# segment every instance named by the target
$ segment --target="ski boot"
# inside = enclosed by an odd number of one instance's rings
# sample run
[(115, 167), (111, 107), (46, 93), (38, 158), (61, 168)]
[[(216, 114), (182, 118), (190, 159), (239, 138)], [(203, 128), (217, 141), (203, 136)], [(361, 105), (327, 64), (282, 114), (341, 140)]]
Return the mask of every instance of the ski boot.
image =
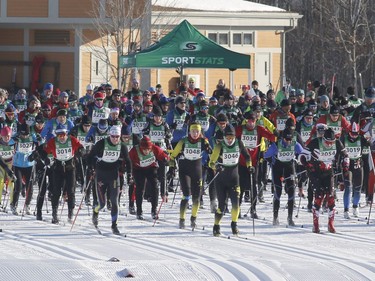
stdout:
[(292, 216), (288, 216), (287, 221), (288, 221), (288, 225), (291, 226), (295, 226), (295, 224), (293, 220)]
[(120, 232), (117, 226), (117, 222), (116, 221), (112, 222), (112, 227), (111, 225), (112, 233), (116, 235), (120, 235)]
[(233, 235), (237, 235), (239, 234), (238, 225), (237, 227), (237, 222), (233, 222), (232, 220), (231, 225), (232, 233)]
[(98, 213), (94, 211), (93, 210), (92, 221), (93, 224), (96, 228), (98, 225)]
[(350, 219), (349, 213), (350, 212), (346, 210), (345, 212), (344, 210), (344, 218), (346, 219)]
[(179, 229), (185, 229), (185, 219), (181, 219), (180, 217), (179, 224)]
[(73, 209), (68, 209), (68, 221), (71, 222), (72, 221), (73, 213)]
[(140, 220), (144, 220), (143, 213), (138, 213), (137, 215), (137, 219)]
[(31, 206), (27, 205), (25, 207), (25, 214), (27, 215), (31, 215), (31, 212), (30, 207)]
[(217, 237), (221, 235), (220, 229), (220, 225), (214, 225), (213, 228), (213, 234), (216, 238)]
[(134, 205), (129, 205), (129, 213), (132, 215), (136, 215), (136, 211)]
[(52, 210), (52, 224), (58, 224), (59, 222), (57, 214), (57, 207), (54, 207)]
[(316, 209), (315, 206), (312, 208), (313, 218), (313, 227), (312, 232), (315, 233), (320, 233), (319, 224), (319, 210)]
[(158, 220), (159, 219), (158, 214), (154, 211), (152, 211), (151, 214), (153, 220)]
[(42, 221), (42, 211), (39, 209), (37, 209), (36, 218), (36, 220)]
[(13, 215), (18, 215), (17, 207), (11, 204), (10, 207), (10, 209)]
[(197, 225), (196, 222), (196, 217), (192, 216), (191, 217), (190, 219), (191, 223), (191, 228), (194, 229), (195, 229)]
[(256, 211), (251, 211), (251, 218), (258, 219), (259, 219), (258, 215), (257, 215)]
[(336, 233), (335, 226), (334, 228), (334, 223), (335, 209), (333, 209), (329, 211), (328, 216), (328, 231), (331, 233)]
[(353, 216), (357, 218), (359, 217), (359, 208), (357, 207), (353, 207)]

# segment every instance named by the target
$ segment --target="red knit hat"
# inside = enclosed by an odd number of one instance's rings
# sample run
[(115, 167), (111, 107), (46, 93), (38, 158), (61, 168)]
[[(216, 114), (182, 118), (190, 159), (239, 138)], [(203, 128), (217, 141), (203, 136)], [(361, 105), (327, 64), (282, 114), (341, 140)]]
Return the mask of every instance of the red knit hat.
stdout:
[(148, 136), (144, 136), (141, 140), (140, 143), (140, 147), (143, 149), (151, 149), (152, 147), (152, 143), (149, 137)]

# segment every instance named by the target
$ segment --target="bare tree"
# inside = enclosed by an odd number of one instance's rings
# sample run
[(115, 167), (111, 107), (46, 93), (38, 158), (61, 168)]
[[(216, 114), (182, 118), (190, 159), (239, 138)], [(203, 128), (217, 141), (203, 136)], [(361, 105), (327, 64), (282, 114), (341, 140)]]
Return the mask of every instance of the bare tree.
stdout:
[(358, 73), (361, 73), (364, 81), (365, 87), (372, 84), (375, 73), (374, 57), (375, 51), (374, 41), (375, 37), (375, 19), (373, 15), (375, 11), (375, 1), (369, 0), (261, 0), (260, 3), (271, 5), (302, 14), (303, 18), (299, 20), (298, 27), (286, 35), (286, 68), (287, 76), (291, 78), (295, 86), (304, 87), (306, 80), (318, 80), (328, 85), (331, 83), (331, 78), (335, 72), (338, 78), (335, 84), (342, 89), (352, 86), (358, 89)]
[[(98, 40), (91, 41), (83, 36), (82, 40), (87, 42), (87, 46), (90, 52), (94, 54), (97, 58), (108, 66), (107, 76), (102, 79), (108, 81), (113, 79), (117, 81), (117, 88), (125, 90), (131, 77), (136, 75), (132, 69), (121, 69), (118, 65), (119, 57), (123, 55), (128, 55), (145, 48), (152, 44), (152, 35), (153, 23), (151, 23), (152, 6), (157, 6), (157, 0), (136, 0), (107, 0), (103, 1), (93, 1), (93, 7), (91, 13), (93, 16), (93, 29), (97, 34)], [(168, 28), (168, 24), (173, 22), (175, 18), (172, 18), (163, 26), (158, 25), (161, 34), (165, 34), (164, 29)], [(163, 8), (158, 7), (158, 15), (155, 20), (155, 23), (159, 17), (163, 16)], [(166, 10), (172, 9), (177, 0), (171, 0)]]

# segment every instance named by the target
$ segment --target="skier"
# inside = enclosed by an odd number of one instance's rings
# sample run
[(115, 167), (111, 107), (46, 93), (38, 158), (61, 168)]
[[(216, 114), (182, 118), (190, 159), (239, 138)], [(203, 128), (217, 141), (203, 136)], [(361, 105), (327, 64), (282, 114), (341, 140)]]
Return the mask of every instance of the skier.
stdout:
[(346, 169), (349, 161), (346, 151), (340, 140), (335, 138), (335, 134), (332, 128), (328, 128), (324, 133), (323, 137), (318, 137), (313, 140), (306, 146), (310, 153), (306, 155), (302, 153), (299, 158), (301, 163), (310, 171), (310, 179), (315, 192), (315, 199), (312, 211), (313, 215), (313, 233), (320, 233), (319, 222), (319, 211), (323, 201), (324, 197), (327, 197), (327, 204), (329, 209), (328, 216), (329, 219), (328, 224), (328, 231), (332, 233), (336, 232), (334, 225), (335, 207), (335, 202), (333, 188), (333, 183), (334, 177), (333, 170), (333, 165), (338, 162), (339, 157), (341, 156), (343, 160), (343, 168)]
[(143, 215), (142, 206), (143, 197), (146, 183), (146, 179), (150, 183), (151, 187), (150, 193), (151, 199), (151, 214), (153, 219), (157, 219), (156, 208), (158, 204), (158, 194), (159, 192), (157, 176), (158, 165), (158, 161), (162, 161), (165, 165), (169, 160), (169, 156), (159, 147), (152, 143), (148, 136), (144, 136), (141, 140), (139, 145), (136, 145), (130, 150), (129, 155), (132, 162), (134, 180), (136, 184), (136, 195), (137, 219), (142, 220), (144, 219)]
[(131, 173), (132, 169), (127, 146), (120, 140), (121, 134), (121, 126), (112, 126), (109, 132), (109, 137), (108, 137), (97, 142), (93, 147), (87, 158), (88, 167), (90, 176), (96, 175), (96, 191), (99, 204), (93, 208), (92, 222), (96, 228), (98, 225), (98, 214), (101, 209), (103, 209), (107, 201), (107, 194), (111, 203), (111, 219), (112, 223), (111, 227), (113, 234), (119, 235), (120, 233), (117, 226), (118, 214), (118, 200), (120, 192), (119, 174), (121, 170), (122, 174), (126, 170), (128, 183), (132, 182)]
[(71, 221), (75, 204), (76, 175), (75, 162), (74, 157), (81, 157), (83, 153), (84, 149), (79, 140), (72, 136), (68, 135), (68, 127), (62, 124), (58, 124), (55, 131), (56, 137), (51, 138), (47, 143), (39, 146), (36, 151), (34, 151), (29, 160), (34, 160), (40, 157), (47, 166), (50, 165), (50, 159), (48, 158), (48, 154), (52, 154), (54, 159), (53, 172), (53, 180), (51, 204), (52, 204), (52, 224), (58, 224), (59, 220), (57, 216), (57, 211), (60, 197), (63, 190), (65, 190), (67, 194), (68, 204), (68, 220)]
[(247, 194), (250, 199), (249, 191), (252, 191), (251, 212), (251, 217), (258, 218), (256, 211), (257, 195), (257, 173), (260, 169), (256, 169), (257, 165), (258, 157), (259, 152), (260, 154), (260, 148), (261, 139), (265, 138), (273, 143), (277, 137), (264, 127), (256, 124), (256, 117), (254, 113), (247, 112), (244, 116), (246, 119), (242, 123), (242, 125), (236, 128), (236, 137), (242, 140), (243, 143), (251, 157), (252, 163), (254, 169), (247, 169), (246, 164), (245, 158), (241, 154), (240, 158), (239, 173), (240, 186), (241, 190), (240, 197), (240, 204), (241, 206), (243, 194)]
[(351, 129), (348, 134), (345, 134), (342, 138), (342, 142), (346, 149), (348, 155), (348, 159), (343, 164), (343, 171), (344, 186), (345, 186), (343, 198), (344, 208), (344, 218), (349, 220), (349, 208), (351, 193), (353, 194), (352, 202), (353, 206), (353, 216), (358, 218), (359, 214), (359, 209), (358, 207), (361, 195), (361, 190), (363, 179), (363, 170), (362, 153), (363, 147), (367, 147), (370, 146), (370, 142), (366, 140), (364, 136), (359, 134), (360, 130), (358, 124), (352, 122)]
[(243, 154), (246, 162), (246, 167), (251, 170), (255, 169), (251, 164), (251, 158), (242, 141), (235, 138), (235, 128), (231, 125), (227, 125), (224, 130), (224, 137), (223, 142), (215, 144), (209, 163), (209, 167), (219, 174), (215, 179), (215, 183), (218, 199), (218, 207), (215, 213), (215, 220), (213, 230), (213, 236), (221, 236), (220, 227), (220, 223), (226, 209), (226, 203), (229, 196), (232, 205), (231, 214), (231, 227), (233, 235), (237, 235), (239, 232), (237, 224), (240, 210), (239, 201), (240, 191), (238, 169), (240, 154)]
[[(288, 218), (287, 216), (288, 225), (293, 226), (295, 225), (293, 218), (294, 199), (295, 191), (295, 156), (301, 153), (303, 149), (301, 145), (297, 141), (293, 130), (289, 128), (285, 128), (281, 135), (281, 137), (277, 143), (273, 143), (268, 149), (265, 154), (265, 159), (272, 164), (272, 180), (275, 187), (273, 202), (273, 225), (279, 225), (279, 219), (278, 215), (280, 206), (280, 199), (282, 192), (282, 185), (284, 182), (284, 187), (285, 191), (288, 195)], [(285, 178), (285, 181), (282, 179)]]
[(190, 197), (192, 198), (193, 205), (192, 208), (192, 213), (190, 219), (192, 229), (196, 228), (196, 220), (200, 203), (200, 199), (202, 191), (202, 155), (204, 152), (210, 154), (212, 151), (208, 141), (202, 134), (202, 126), (198, 123), (194, 122), (189, 125), (189, 135), (178, 142), (171, 154), (170, 168), (169, 173), (174, 174), (176, 168), (175, 160), (179, 157), (179, 176), (182, 192), (183, 194), (180, 205), (180, 213), (179, 228), (181, 229), (185, 228), (185, 217)]

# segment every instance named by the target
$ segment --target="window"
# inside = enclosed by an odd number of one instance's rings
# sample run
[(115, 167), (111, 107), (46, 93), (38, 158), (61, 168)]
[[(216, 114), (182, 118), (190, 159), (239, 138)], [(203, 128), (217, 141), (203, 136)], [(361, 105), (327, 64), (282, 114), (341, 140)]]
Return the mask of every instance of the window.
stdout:
[(208, 38), (213, 41), (221, 45), (227, 45), (229, 44), (228, 33), (222, 33), (216, 32), (214, 33), (208, 33)]
[(66, 30), (35, 30), (34, 38), (36, 46), (37, 45), (69, 45), (70, 43), (70, 32)]
[(253, 39), (252, 41), (253, 35), (252, 33), (233, 33), (232, 35), (232, 39), (233, 45), (252, 45), (253, 43)]
[(244, 33), (243, 36), (243, 45), (252, 45), (253, 43), (253, 34), (251, 33)]
[(217, 42), (221, 45), (228, 45), (228, 34), (224, 33), (220, 33), (219, 36), (219, 42)]
[(223, 45), (245, 46), (252, 45), (254, 44), (253, 39), (253, 32), (245, 32), (237, 31), (235, 32), (232, 31), (228, 32), (209, 32), (208, 34), (208, 38), (218, 44)]
[(236, 45), (241, 45), (242, 43), (242, 34), (240, 33), (233, 33), (233, 44)]

